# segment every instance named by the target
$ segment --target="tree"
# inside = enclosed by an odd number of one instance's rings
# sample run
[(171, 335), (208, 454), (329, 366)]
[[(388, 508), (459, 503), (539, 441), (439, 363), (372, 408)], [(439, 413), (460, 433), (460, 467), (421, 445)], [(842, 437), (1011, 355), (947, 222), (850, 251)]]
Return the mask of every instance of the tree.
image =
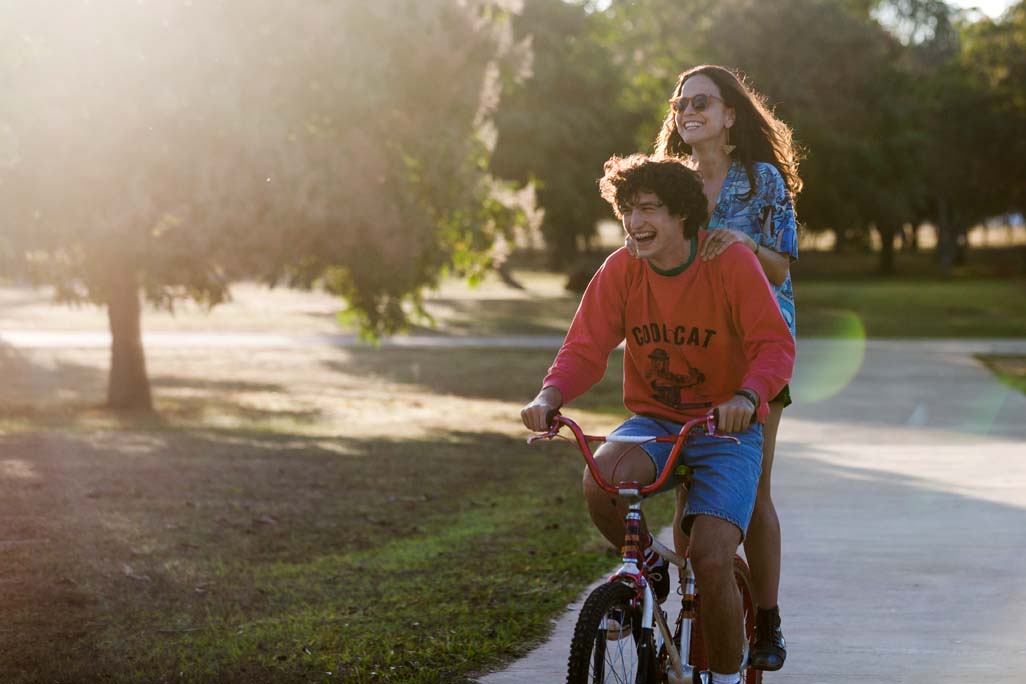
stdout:
[(1021, 134), (1026, 128), (1026, 2), (1021, 0), (1009, 8), (999, 20), (982, 19), (963, 28), (963, 49), (959, 58), (970, 79), (989, 93), (988, 106), (991, 115), (986, 132), (990, 135), (986, 151), (989, 187), (992, 202), (989, 208), (994, 214), (1026, 210), (1026, 138)]
[[(921, 5), (931, 28), (923, 40), (910, 44), (908, 67), (917, 80), (910, 90), (920, 104), (918, 120), (929, 142), (924, 147), (922, 173), (928, 192), (922, 217), (937, 225), (939, 243), (937, 255), (943, 274), (950, 275), (953, 266), (965, 262), (968, 246), (969, 227), (988, 217), (1014, 210), (1026, 174), (1021, 155), (1026, 149), (1019, 133), (1026, 121), (1021, 107), (1017, 112), (1015, 103), (1024, 93), (1021, 79), (1015, 79), (1016, 43), (1021, 43), (1026, 32), (1005, 29), (1014, 21), (1014, 11), (1008, 14), (1009, 25), (983, 18), (973, 22), (936, 0), (919, 0), (911, 5)], [(1020, 46), (1018, 60), (1026, 52)]]
[(598, 219), (608, 215), (608, 208), (596, 192), (596, 179), (601, 176), (603, 162), (613, 153), (631, 152), (638, 116), (622, 100), (624, 81), (611, 53), (596, 40), (607, 18), (578, 4), (549, 0), (527, 0), (521, 15), (514, 20), (515, 35), (532, 41), (532, 75), (519, 87), (512, 88), (495, 117), (498, 139), (490, 166), (497, 175), (522, 183), (534, 182), (539, 204), (545, 212), (541, 227), (549, 252), (551, 267), (561, 268), (575, 255), (579, 238), (590, 239)]
[[(796, 204), (802, 225), (815, 230), (832, 228), (839, 238), (853, 228), (866, 237), (873, 226), (880, 234), (882, 244), (880, 272), (894, 272), (892, 241), (896, 232), (914, 214), (923, 189), (918, 177), (922, 136), (916, 131), (916, 101), (908, 95), (909, 79), (898, 66), (903, 47), (867, 16), (863, 8), (848, 9), (845, 4), (828, 0), (786, 0), (769, 4), (747, 0), (722, 1), (709, 18), (709, 27), (701, 37), (701, 49), (711, 60), (740, 68), (760, 91), (767, 94), (781, 118), (791, 124), (807, 155), (800, 169), (806, 185)], [(816, 32), (806, 31), (806, 26), (817, 26)]]
[(141, 339), (140, 296), (167, 309), (186, 297), (212, 306), (226, 298), (231, 278), (244, 273), (308, 286), (322, 279), (357, 312), (366, 331), (391, 332), (405, 324), (407, 308), (447, 265), (466, 272), (484, 267), (483, 252), (514, 215), (494, 198), (486, 170), (489, 148), (481, 132), (498, 101), (500, 74), (515, 71), (523, 55), (510, 40), (507, 7), (499, 0), (386, 1), (377, 3), (295, 3), (287, 8), (270, 0), (148, 4), (129, 1), (45, 0), (0, 5), (0, 70), (9, 93), (0, 106), (0, 191), (0, 250), (7, 268), (56, 287), (58, 299), (90, 302), (107, 307), (113, 338), (108, 400), (110, 407), (148, 409), (152, 406)]
[(218, 45), (216, 29), (195, 21), (178, 6), (145, 7), (136, 3), (39, 2), (30, 6), (4, 3), (2, 71), (10, 93), (0, 106), (10, 149), (0, 169), (0, 220), (9, 270), (17, 264), (33, 281), (55, 285), (58, 300), (94, 302), (107, 308), (113, 338), (107, 403), (114, 408), (152, 408), (140, 330), (140, 294), (169, 309), (177, 299), (190, 298), (212, 306), (228, 294), (224, 265), (209, 257), (234, 225), (231, 194), (254, 180), (245, 150), (229, 131), (246, 113), (238, 99), (230, 96), (235, 71), (227, 53), (193, 52), (191, 48)]
[(695, 39), (709, 29), (712, 14), (721, 0), (611, 0), (605, 12), (608, 19), (601, 37), (602, 44), (609, 53), (615, 56), (615, 62), (625, 75), (627, 87), (620, 99), (630, 103), (642, 115), (635, 133), (637, 149), (651, 149), (665, 116), (672, 89), (679, 74), (687, 68), (708, 61), (703, 44)]
[[(795, 128), (797, 141), (808, 151), (801, 168), (806, 188), (798, 199), (799, 217), (807, 230), (834, 229), (839, 238), (853, 232), (867, 241), (871, 224), (887, 232), (897, 219), (883, 220), (883, 215), (905, 215), (917, 201), (914, 171), (917, 141), (907, 119), (897, 115), (905, 103), (895, 63), (902, 47), (870, 17), (874, 3), (863, 0), (785, 0), (769, 3), (752, 0), (641, 0), (630, 3), (613, 2), (610, 6), (611, 24), (626, 34), (608, 42), (621, 45), (632, 89), (651, 109), (646, 140), (651, 141), (666, 110), (666, 100), (677, 73), (696, 64), (712, 62), (737, 68), (778, 108), (778, 115)], [(894, 268), (890, 253), (882, 254), (882, 271)]]

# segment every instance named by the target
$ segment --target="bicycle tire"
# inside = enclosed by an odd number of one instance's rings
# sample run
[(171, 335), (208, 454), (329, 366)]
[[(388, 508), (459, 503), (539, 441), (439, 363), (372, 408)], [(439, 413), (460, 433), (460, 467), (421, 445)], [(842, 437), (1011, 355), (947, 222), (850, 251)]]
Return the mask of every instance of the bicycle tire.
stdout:
[[(617, 580), (597, 587), (586, 599), (577, 621), (572, 639), (567, 669), (567, 684), (595, 684), (607, 682), (618, 682), (648, 684), (656, 681), (655, 645), (651, 629), (643, 630), (640, 624), (640, 609), (633, 605), (638, 592), (632, 587)], [(615, 638), (611, 618), (620, 617), (619, 624), (630, 624), (629, 630), (622, 630), (620, 638)], [(626, 616), (630, 622), (623, 621)]]
[[(742, 684), (762, 684), (762, 671), (747, 665), (747, 656), (754, 638), (756, 611), (751, 573), (747, 565), (741, 557), (735, 555), (734, 564), (734, 577), (740, 593), (744, 622), (745, 639), (747, 647), (745, 653), (745, 666), (742, 671)], [(689, 656), (689, 662), (701, 671), (709, 668), (700, 623), (700, 595), (696, 595), (695, 599), (696, 617), (691, 626), (691, 646)]]

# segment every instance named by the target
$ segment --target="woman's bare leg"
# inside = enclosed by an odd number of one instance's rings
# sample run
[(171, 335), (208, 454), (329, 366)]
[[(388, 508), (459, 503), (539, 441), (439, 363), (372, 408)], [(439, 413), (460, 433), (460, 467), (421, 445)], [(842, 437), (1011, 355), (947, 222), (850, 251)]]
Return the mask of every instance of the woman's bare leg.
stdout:
[(781, 535), (779, 519), (771, 495), (771, 478), (777, 433), (783, 408), (782, 404), (770, 404), (770, 412), (763, 426), (764, 439), (762, 468), (753, 515), (744, 542), (745, 554), (752, 572), (754, 596), (758, 605), (764, 607), (777, 607), (781, 567)]

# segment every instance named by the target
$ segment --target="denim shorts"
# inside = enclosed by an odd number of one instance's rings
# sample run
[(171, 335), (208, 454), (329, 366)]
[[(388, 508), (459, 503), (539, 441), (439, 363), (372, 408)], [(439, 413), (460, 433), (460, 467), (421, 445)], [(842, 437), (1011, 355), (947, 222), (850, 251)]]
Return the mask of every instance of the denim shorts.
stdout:
[[(729, 435), (740, 441), (709, 436), (699, 429), (687, 441), (678, 460), (678, 466), (682, 463), (692, 470), (682, 525), (683, 530), (689, 534), (694, 518), (699, 515), (708, 515), (724, 519), (734, 524), (745, 534), (753, 512), (758, 483), (761, 474), (763, 437), (761, 424), (754, 423), (744, 432)], [(615, 429), (611, 434), (630, 436), (677, 435), (682, 425), (667, 420), (635, 415)], [(671, 442), (651, 442), (640, 445), (654, 462), (658, 474), (664, 469), (673, 446)], [(659, 491), (671, 490), (685, 480), (679, 466)]]
[(786, 408), (793, 403), (789, 388), (789, 385), (785, 385), (784, 387), (776, 396), (769, 400), (769, 404), (779, 403), (783, 404), (782, 408)]

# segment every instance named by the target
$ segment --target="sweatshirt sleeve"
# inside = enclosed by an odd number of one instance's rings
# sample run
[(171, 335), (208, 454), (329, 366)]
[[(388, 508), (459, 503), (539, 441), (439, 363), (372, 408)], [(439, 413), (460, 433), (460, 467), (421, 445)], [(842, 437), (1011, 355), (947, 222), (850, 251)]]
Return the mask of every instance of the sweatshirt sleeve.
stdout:
[(732, 246), (720, 257), (723, 267), (722, 273), (724, 293), (728, 301), (734, 326), (742, 339), (744, 353), (750, 365), (741, 386), (756, 390), (762, 403), (758, 408), (758, 420), (763, 421), (768, 413), (768, 400), (776, 396), (791, 379), (795, 358), (795, 342), (780, 312), (776, 299), (763, 271), (757, 265), (755, 255), (740, 243)]
[(627, 262), (630, 258), (622, 248), (606, 260), (590, 281), (559, 352), (543, 381), (543, 387), (555, 387), (562, 395), (564, 403), (568, 403), (585, 392), (601, 379), (606, 371), (609, 355), (624, 339), (624, 323), (628, 273)]

